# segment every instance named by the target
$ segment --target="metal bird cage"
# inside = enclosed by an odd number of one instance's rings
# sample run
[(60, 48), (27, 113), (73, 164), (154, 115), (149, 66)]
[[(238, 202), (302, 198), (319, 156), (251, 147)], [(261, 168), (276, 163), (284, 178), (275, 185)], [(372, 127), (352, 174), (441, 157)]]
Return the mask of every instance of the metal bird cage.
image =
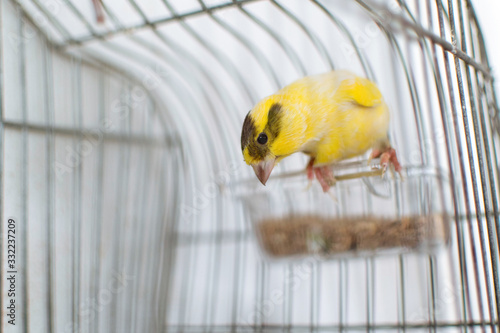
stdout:
[[(0, 1), (1, 75), (1, 240), (2, 332), (233, 332), (442, 331), (498, 331), (500, 319), (498, 166), (499, 114), (483, 36), (470, 0), (403, 1), (379, 0), (287, 0), (181, 0), (4, 0)], [(298, 78), (334, 69), (347, 69), (376, 81), (391, 110), (390, 137), (403, 165), (420, 169), (422, 177), (438, 170), (445, 180), (428, 188), (426, 193), (443, 192), (451, 222), (448, 244), (435, 251), (345, 257), (329, 260), (308, 256), (295, 260), (272, 261), (262, 257), (245, 209), (229, 188), (254, 174), (242, 161), (239, 139), (243, 117), (258, 100)], [(345, 201), (348, 191), (336, 193), (346, 213), (356, 204), (371, 211), (369, 182), (362, 187), (359, 202)], [(295, 154), (282, 162), (276, 171), (284, 173), (303, 168), (308, 160)], [(15, 257), (8, 251), (11, 229), (15, 230)], [(318, 193), (303, 199), (314, 205)], [(12, 321), (11, 302), (15, 302), (15, 326)]]

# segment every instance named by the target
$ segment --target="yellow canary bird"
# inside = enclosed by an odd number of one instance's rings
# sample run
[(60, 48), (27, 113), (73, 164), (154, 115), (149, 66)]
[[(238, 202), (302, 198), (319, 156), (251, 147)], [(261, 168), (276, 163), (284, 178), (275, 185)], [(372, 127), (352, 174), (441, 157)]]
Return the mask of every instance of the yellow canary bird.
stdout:
[(303, 77), (257, 103), (244, 120), (241, 138), (241, 146), (245, 162), (252, 166), (259, 180), (265, 185), (275, 165), (284, 158), (297, 152), (303, 152), (311, 157), (307, 167), (308, 178), (312, 180), (315, 175), (326, 193), (335, 181), (330, 165), (339, 161), (360, 155), (373, 148), (370, 158), (380, 157), (380, 162), (385, 172), (389, 163), (393, 164), (396, 171), (400, 173), (401, 167), (397, 159), (395, 150), (391, 146), (388, 138), (389, 110), (376, 84), (371, 81), (344, 70), (338, 70), (323, 74)]

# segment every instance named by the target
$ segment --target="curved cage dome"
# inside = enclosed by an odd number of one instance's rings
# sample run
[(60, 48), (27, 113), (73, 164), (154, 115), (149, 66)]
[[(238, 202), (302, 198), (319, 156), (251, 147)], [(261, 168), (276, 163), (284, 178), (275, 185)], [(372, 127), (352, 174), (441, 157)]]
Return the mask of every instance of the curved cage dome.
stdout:
[[(471, 1), (293, 0), (196, 0), (85, 0), (6, 0), (1, 3), (3, 95), (3, 213), (21, 219), (19, 316), (24, 319), (19, 328), (56, 331), (77, 327), (84, 331), (192, 331), (289, 330), (391, 329), (454, 327), (498, 328), (500, 287), (498, 276), (499, 215), (498, 210), (498, 108), (483, 38)], [(229, 189), (254, 175), (241, 156), (240, 135), (244, 117), (255, 103), (300, 77), (344, 68), (376, 82), (390, 108), (390, 138), (404, 167), (419, 169), (423, 174), (438, 173), (446, 179), (424, 190), (439, 193), (451, 222), (449, 245), (437, 252), (326, 261), (313, 257), (292, 261), (269, 261), (261, 258), (245, 209)], [(352, 193), (341, 185), (337, 191), (340, 211), (348, 212), (361, 205), (365, 215), (378, 210), (368, 181), (361, 190), (359, 202), (345, 201)], [(307, 158), (297, 153), (279, 164), (274, 172), (284, 174), (305, 168)], [(323, 208), (317, 187), (302, 202), (318, 210)], [(128, 277), (116, 291), (110, 289), (117, 275)], [(391, 203), (394, 214), (399, 214), (402, 198)]]

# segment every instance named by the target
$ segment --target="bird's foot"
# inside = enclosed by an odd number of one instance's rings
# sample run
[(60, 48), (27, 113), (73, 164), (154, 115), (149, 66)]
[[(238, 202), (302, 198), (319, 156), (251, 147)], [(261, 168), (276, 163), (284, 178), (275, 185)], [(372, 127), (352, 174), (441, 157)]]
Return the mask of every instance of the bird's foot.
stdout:
[(308, 188), (309, 188), (311, 183), (314, 179), (314, 176), (316, 176), (324, 192), (328, 192), (331, 186), (335, 185), (336, 181), (332, 171), (330, 167), (328, 166), (313, 167), (315, 159), (312, 157), (309, 162), (306, 168), (307, 177), (310, 182)]
[(330, 167), (328, 166), (322, 166), (314, 168), (314, 172), (322, 188), (325, 193), (329, 191), (330, 187), (335, 185), (336, 181), (332, 171)]
[(384, 175), (386, 171), (389, 164), (393, 165), (395, 171), (401, 175), (401, 172), (402, 168), (397, 158), (396, 152), (394, 148), (389, 147), (385, 150), (374, 149), (370, 155), (369, 159), (369, 163), (373, 158), (380, 158), (380, 164), (382, 167), (382, 176)]

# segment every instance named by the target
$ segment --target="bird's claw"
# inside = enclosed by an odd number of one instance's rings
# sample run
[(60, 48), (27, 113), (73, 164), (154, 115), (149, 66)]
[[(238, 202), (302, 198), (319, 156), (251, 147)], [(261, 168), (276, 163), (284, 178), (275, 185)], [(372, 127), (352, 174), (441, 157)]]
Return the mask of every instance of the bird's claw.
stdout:
[(338, 200), (336, 196), (334, 196), (336, 195), (331, 192), (333, 191), (328, 191), (325, 193), (329, 193), (328, 194), (335, 203), (338, 203)]
[(313, 182), (312, 180), (309, 180), (307, 185), (304, 189), (304, 191), (308, 191), (312, 186)]

